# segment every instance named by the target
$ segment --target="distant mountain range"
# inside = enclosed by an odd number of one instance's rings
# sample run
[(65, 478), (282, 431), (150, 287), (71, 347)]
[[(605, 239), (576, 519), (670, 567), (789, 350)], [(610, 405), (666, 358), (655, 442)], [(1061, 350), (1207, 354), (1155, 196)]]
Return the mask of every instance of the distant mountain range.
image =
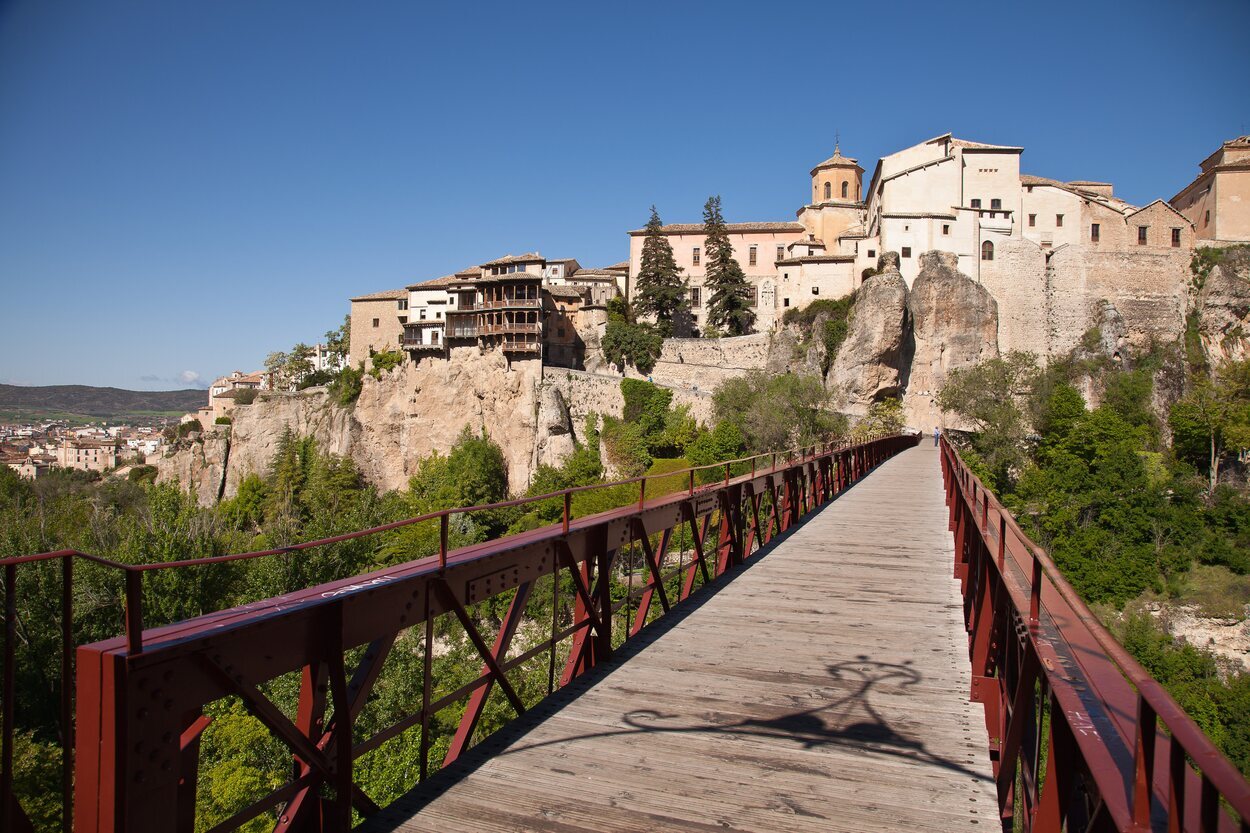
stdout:
[(200, 389), (161, 391), (137, 391), (114, 388), (79, 385), (19, 386), (0, 384), (0, 421), (53, 420), (84, 421), (133, 419), (137, 421), (177, 416), (194, 410), (206, 404), (207, 392)]

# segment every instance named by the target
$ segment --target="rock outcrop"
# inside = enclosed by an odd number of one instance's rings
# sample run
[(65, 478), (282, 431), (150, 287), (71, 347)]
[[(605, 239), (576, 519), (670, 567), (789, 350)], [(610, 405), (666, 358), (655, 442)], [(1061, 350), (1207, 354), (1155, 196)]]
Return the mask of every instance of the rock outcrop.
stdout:
[(853, 415), (863, 415), (873, 402), (903, 393), (911, 328), (907, 286), (898, 269), (898, 259), (896, 253), (887, 253), (881, 257), (881, 272), (865, 281), (860, 288), (849, 317), (847, 337), (841, 346), (826, 381), (837, 409)]
[(1225, 250), (1220, 261), (1213, 266), (1199, 290), (1197, 300), (1198, 334), (1207, 357), (1214, 365), (1226, 360), (1241, 360), (1250, 355), (1250, 248), (1235, 247)]
[(998, 310), (996, 302), (986, 289), (957, 270), (957, 256), (947, 252), (931, 251), (920, 255), (920, 271), (913, 283), (908, 299), (914, 345), (903, 403), (907, 421), (914, 426), (929, 426), (941, 423), (941, 414), (934, 401), (949, 372), (957, 368), (971, 366), (998, 356)]
[(526, 487), (536, 458), (535, 445), (545, 448), (544, 460), (554, 460), (562, 443), (571, 443), (566, 415), (561, 427), (556, 401), (545, 422), (557, 432), (554, 440), (538, 429), (540, 363), (520, 362), (510, 366), (502, 353), (457, 347), (449, 361), (406, 363), (378, 380), (366, 375), (358, 401), (351, 408), (339, 405), (325, 388), (313, 388), (296, 393), (264, 393), (253, 405), (237, 407), (227, 444), (224, 431), (210, 431), (205, 437), (157, 461), (158, 480), (180, 482), (193, 490), (203, 504), (234, 495), (246, 474), (267, 472), (284, 432), (315, 438), (322, 450), (351, 458), (368, 481), (385, 490), (405, 487), (422, 459), (435, 451), (446, 452), (464, 428), (487, 433), (502, 449), (509, 468), (509, 489), (519, 491)]
[(575, 450), (576, 446), (569, 409), (560, 388), (553, 385), (542, 385), (537, 416), (537, 431), (534, 446), (533, 468), (543, 465), (558, 466)]

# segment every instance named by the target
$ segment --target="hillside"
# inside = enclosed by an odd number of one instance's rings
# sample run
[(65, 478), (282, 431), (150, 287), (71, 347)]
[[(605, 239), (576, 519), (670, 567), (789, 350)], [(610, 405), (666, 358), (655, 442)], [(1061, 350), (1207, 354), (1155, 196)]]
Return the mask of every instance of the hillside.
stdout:
[(181, 415), (202, 406), (206, 400), (206, 392), (198, 389), (163, 391), (137, 391), (114, 388), (79, 385), (19, 386), (0, 384), (0, 420), (25, 420), (60, 419), (75, 421), (108, 419), (169, 417)]

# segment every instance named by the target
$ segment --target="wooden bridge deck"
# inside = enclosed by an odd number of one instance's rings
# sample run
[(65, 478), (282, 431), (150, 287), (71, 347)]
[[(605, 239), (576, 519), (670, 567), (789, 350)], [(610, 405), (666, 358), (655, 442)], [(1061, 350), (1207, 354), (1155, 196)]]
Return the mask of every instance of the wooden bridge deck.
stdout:
[(927, 442), (888, 461), (859, 484), (778, 541), (715, 592), (693, 600), (620, 650), (614, 662), (570, 686), (367, 823), (365, 831), (805, 831), (998, 830), (997, 810), (980, 705), (968, 703), (969, 671), (937, 452)]

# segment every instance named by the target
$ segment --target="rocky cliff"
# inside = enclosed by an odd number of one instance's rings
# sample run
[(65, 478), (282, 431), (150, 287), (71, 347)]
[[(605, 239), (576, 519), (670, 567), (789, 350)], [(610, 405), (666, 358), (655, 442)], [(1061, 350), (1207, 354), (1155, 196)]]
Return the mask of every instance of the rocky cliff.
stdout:
[(1250, 275), (1250, 247), (1237, 247), (1228, 249), (1201, 282), (1196, 304), (1196, 325), (1203, 349), (1214, 364), (1226, 359), (1237, 360), (1245, 359), (1250, 351)]
[(404, 488), (423, 457), (450, 448), (463, 428), (486, 432), (502, 448), (509, 468), (509, 489), (524, 490), (535, 462), (555, 459), (572, 440), (563, 401), (550, 396), (540, 409), (539, 388), (541, 369), (537, 361), (509, 363), (500, 352), (458, 347), (449, 361), (426, 361), (405, 364), (376, 380), (366, 375), (358, 401), (351, 407), (340, 406), (324, 387), (299, 392), (263, 394), (253, 405), (237, 407), (229, 434), (220, 428), (158, 460), (158, 480), (180, 482), (192, 488), (203, 504), (234, 495), (246, 474), (267, 472), (284, 431), (315, 438), (323, 450), (351, 458), (369, 481), (383, 489)]
[(853, 415), (862, 415), (873, 402), (903, 393), (905, 385), (911, 327), (907, 285), (898, 269), (898, 256), (887, 252), (881, 259), (879, 274), (866, 280), (860, 288), (848, 322), (848, 334), (837, 354), (826, 381), (838, 409)]
[(908, 299), (913, 347), (903, 400), (904, 412), (909, 424), (925, 428), (942, 423), (942, 416), (934, 401), (951, 370), (974, 365), (998, 356), (998, 306), (988, 290), (957, 270), (957, 256), (949, 253), (933, 251), (921, 255), (919, 272), (913, 283)]

